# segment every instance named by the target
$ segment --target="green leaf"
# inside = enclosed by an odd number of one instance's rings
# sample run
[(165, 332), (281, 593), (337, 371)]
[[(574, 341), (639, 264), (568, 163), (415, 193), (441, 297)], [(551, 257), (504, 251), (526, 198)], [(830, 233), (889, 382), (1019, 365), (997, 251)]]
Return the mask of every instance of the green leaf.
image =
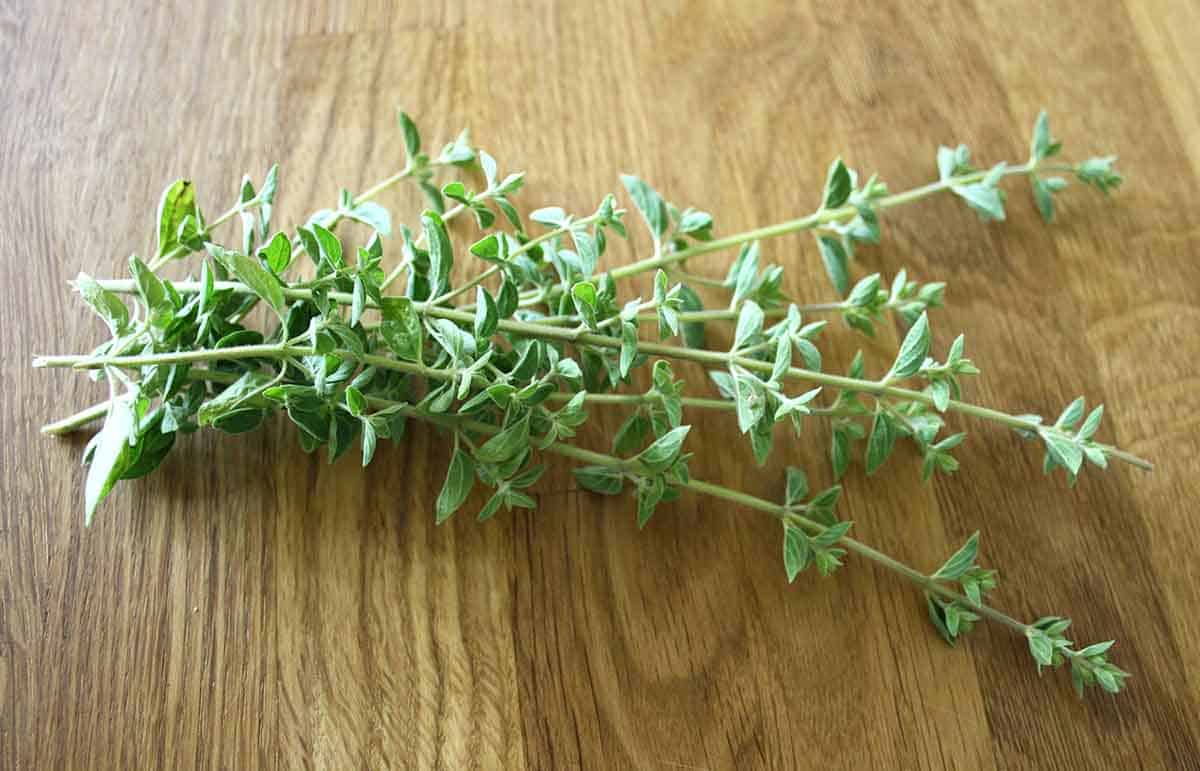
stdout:
[(1042, 160), (1057, 153), (1060, 145), (1053, 140), (1050, 131), (1047, 111), (1042, 110), (1036, 119), (1031, 142), (1031, 157), (1035, 160)]
[(497, 310), (500, 318), (508, 318), (512, 316), (519, 304), (519, 299), (518, 290), (515, 284), (506, 278), (503, 282), (497, 298)]
[(638, 410), (630, 414), (618, 429), (613, 440), (613, 453), (624, 456), (633, 452), (642, 446), (651, 427), (649, 419), (642, 411)]
[(572, 296), (577, 302), (591, 309), (595, 308), (597, 300), (597, 291), (595, 285), (590, 282), (582, 281), (573, 285), (571, 290)]
[(491, 438), (478, 449), (475, 454), (477, 459), (483, 463), (501, 463), (511, 458), (528, 447), (530, 434), (530, 414), (526, 412), (524, 416)]
[(827, 175), (823, 196), (823, 208), (830, 209), (842, 206), (848, 199), (853, 189), (853, 185), (850, 173), (840, 157), (831, 163)]
[(785, 505), (789, 506), (793, 506), (802, 502), (807, 495), (809, 490), (809, 486), (807, 478), (805, 474), (801, 469), (794, 467), (788, 467), (786, 470), (786, 484)]
[(737, 351), (745, 347), (757, 336), (762, 332), (764, 320), (764, 314), (761, 308), (752, 301), (745, 301), (739, 313), (736, 328), (733, 350)]
[(1030, 630), (1027, 634), (1029, 647), (1031, 654), (1039, 666), (1049, 666), (1053, 663), (1054, 647), (1052, 640), (1043, 632), (1039, 630)]
[(915, 375), (920, 369), (928, 354), (931, 342), (931, 335), (928, 324), (927, 313), (923, 313), (909, 330), (903, 342), (891, 371), (891, 378), (906, 378)]
[(621, 180), (639, 212), (649, 228), (657, 244), (666, 230), (669, 219), (664, 202), (657, 192), (641, 179), (633, 175), (623, 174)]
[(1044, 221), (1048, 224), (1053, 222), (1055, 214), (1055, 208), (1051, 191), (1041, 179), (1035, 176), (1031, 176), (1031, 183), (1036, 205)]
[(781, 335), (778, 340), (773, 365), (770, 381), (776, 383), (780, 382), (787, 373), (791, 364), (791, 359), (792, 347), (791, 342), (786, 335)]
[(498, 325), (498, 313), (495, 301), (481, 285), (476, 291), (476, 309), (474, 321), (474, 331), (476, 338), (483, 340), (491, 337), (495, 332)]
[(568, 221), (568, 215), (562, 207), (554, 206), (549, 207), (543, 207), (535, 210), (530, 213), (529, 218), (533, 221), (543, 225), (557, 229), (565, 226)]
[(713, 218), (709, 213), (689, 208), (682, 213), (676, 230), (677, 234), (691, 234), (699, 240), (708, 240), (709, 232), (713, 225)]
[(368, 466), (373, 458), (377, 445), (378, 434), (373, 422), (369, 419), (364, 419), (361, 424), (362, 430), (362, 464), (364, 467)]
[(290, 239), (282, 232), (278, 232), (265, 247), (259, 250), (259, 256), (265, 260), (271, 271), (278, 275), (283, 273), (290, 264), (292, 252)]
[(756, 379), (747, 375), (742, 375), (734, 378), (737, 417), (739, 430), (743, 433), (747, 433), (763, 419), (766, 407), (766, 400), (762, 387)]
[(95, 441), (85, 485), (85, 526), (90, 525), (96, 509), (109, 493), (130, 464), (133, 454), (130, 442), (134, 438), (136, 429), (136, 418), (132, 407), (126, 399), (118, 399), (112, 402), (107, 418)]
[(1075, 425), (1083, 416), (1086, 404), (1083, 397), (1078, 397), (1069, 404), (1061, 414), (1055, 423), (1055, 427), (1067, 431), (1072, 430)]
[(1077, 435), (1080, 440), (1088, 440), (1095, 434), (1099, 427), (1104, 413), (1104, 409), (1103, 405), (1099, 405), (1090, 413), (1079, 430)]
[(355, 386), (351, 385), (346, 387), (344, 394), (346, 403), (352, 415), (358, 417), (363, 414), (367, 406), (366, 399), (362, 393)]
[(599, 248), (596, 240), (585, 228), (577, 226), (572, 228), (570, 232), (580, 261), (582, 275), (591, 276), (595, 271), (599, 255)]
[(954, 554), (934, 573), (930, 577), (936, 580), (957, 580), (974, 566), (978, 551), (979, 532), (977, 531), (970, 536), (962, 547)]
[(943, 146), (939, 147), (937, 153), (937, 163), (940, 180), (945, 180), (950, 177), (970, 171), (969, 159), (970, 155), (967, 146), (959, 144), (955, 149)]
[(478, 521), (482, 522), (486, 521), (495, 515), (499, 508), (505, 501), (505, 491), (499, 490), (491, 496), (489, 498), (480, 511), (477, 516)]
[(175, 250), (179, 245), (178, 235), (185, 216), (196, 216), (195, 193), (193, 184), (189, 180), (181, 179), (170, 184), (164, 191), (160, 199), (158, 210), (158, 240), (157, 257), (161, 258)]
[(640, 453), (636, 458), (643, 466), (652, 472), (657, 473), (665, 470), (673, 464), (678, 455), (684, 441), (691, 427), (686, 425), (677, 427), (669, 431)]
[(392, 230), (390, 214), (386, 208), (379, 204), (372, 201), (364, 201), (354, 206), (344, 213), (348, 218), (362, 223), (372, 228), (381, 235), (386, 237), (391, 235)]
[(851, 437), (847, 429), (842, 426), (836, 426), (832, 433), (830, 456), (832, 468), (835, 480), (842, 478), (848, 468), (850, 460), (850, 447)]
[(793, 583), (798, 575), (811, 562), (812, 552), (807, 535), (798, 528), (785, 522), (784, 529), (783, 556), (788, 582)]
[(464, 184), (460, 181), (453, 181), (443, 186), (442, 193), (445, 196), (461, 203), (468, 204), (470, 200)]
[(343, 249), (340, 239), (331, 231), (319, 223), (313, 221), (309, 228), (318, 246), (318, 252), (327, 271), (335, 271), (343, 269), (345, 265)]
[(723, 283), (726, 286), (735, 288), (734, 297), (735, 302), (741, 300), (752, 290), (757, 273), (760, 245), (760, 241), (753, 241), (742, 245), (737, 256), (730, 267), (727, 277)]
[(507, 240), (503, 233), (491, 233), (473, 244), (468, 250), (475, 256), (488, 261), (503, 263), (507, 258)]
[(624, 477), (619, 469), (603, 466), (589, 466), (573, 469), (573, 474), (581, 486), (590, 491), (607, 495), (615, 495), (620, 493), (623, 487)]
[(991, 220), (1001, 221), (1005, 220), (1004, 200), (1003, 192), (993, 185), (981, 182), (969, 185), (956, 185), (952, 187), (953, 191), (965, 200), (968, 204), (985, 222)]
[(399, 111), (398, 117), (404, 140), (407, 156), (411, 165), (420, 152), (421, 146), (421, 139), (417, 128), (409, 116), (404, 111)]
[(468, 496), (473, 486), (474, 480), (474, 463), (470, 455), (463, 451), (456, 449), (450, 463), (444, 484), (436, 502), (436, 521), (440, 525), (461, 506)]
[(152, 326), (163, 328), (169, 325), (174, 316), (174, 306), (164, 284), (152, 270), (135, 255), (130, 255), (130, 262), (131, 272), (137, 285), (139, 294), (150, 313), (148, 320)]
[(383, 319), (379, 329), (384, 341), (396, 356), (407, 361), (420, 362), (423, 344), (421, 322), (410, 298), (404, 297), (382, 297), (381, 312)]
[(129, 312), (127, 307), (116, 294), (105, 289), (87, 274), (80, 273), (74, 281), (73, 286), (79, 293), (86, 303), (106, 322), (114, 336), (122, 334), (127, 330), (129, 322)]
[(1077, 474), (1082, 464), (1083, 456), (1083, 451), (1076, 443), (1069, 438), (1043, 430), (1041, 434), (1049, 456), (1058, 464), (1065, 467), (1073, 474)]
[(897, 436), (897, 432), (889, 415), (882, 411), (878, 411), (875, 415), (866, 450), (866, 470), (868, 474), (874, 473), (885, 461), (893, 449)]
[(845, 296), (849, 289), (849, 276), (848, 257), (840, 241), (828, 235), (819, 235), (816, 241), (828, 276), (835, 289), (840, 295)]
[[(854, 307), (869, 307), (875, 302), (880, 288), (881, 280), (881, 275), (877, 273), (863, 278), (854, 286), (846, 300), (847, 304)], [(897, 276), (902, 276), (903, 272)]]
[[(691, 321), (684, 321), (681, 325), (683, 342), (687, 348), (700, 349), (705, 347), (705, 326), (703, 322)], [(694, 312), (704, 310), (703, 302), (697, 293), (687, 285), (683, 285), (680, 290), (681, 310), (685, 312)]]
[(1116, 642), (1112, 640), (1096, 643), (1087, 646), (1079, 650), (1076, 655), (1083, 658), (1088, 658), (1100, 655), (1106, 653)]
[(426, 210), (420, 217), (429, 255), (430, 267), (428, 277), (431, 294), (437, 294), (444, 282), (448, 281), (453, 264), (453, 254), (450, 240), (442, 217), (432, 210)]
[(155, 309), (161, 306), (165, 302), (170, 304), (163, 283), (151, 269), (139, 258), (135, 255), (131, 255), (129, 259), (131, 272), (137, 285), (139, 294), (148, 308)]
[(664, 493), (664, 486), (662, 477), (657, 477), (650, 483), (639, 486), (637, 493), (637, 526), (639, 530), (643, 529), (654, 513), (656, 507), (663, 497)]
[(256, 259), (240, 253), (228, 250), (210, 243), (206, 245), (211, 255), (227, 268), (238, 280), (249, 288), (272, 308), (282, 321), (284, 317), (285, 298), (282, 287), (276, 277)]
[(349, 321), (351, 326), (357, 325), (360, 321), (366, 307), (365, 285), (362, 276), (355, 276), (353, 284), (351, 311)]
[(249, 398), (259, 391), (270, 382), (270, 378), (261, 372), (255, 371), (249, 371), (242, 375), (238, 380), (227, 386), (217, 395), (205, 402), (196, 412), (197, 423), (202, 427), (213, 423), (223, 415), (235, 410)]
[[(136, 435), (137, 439), (136, 444), (130, 448), (128, 462), (119, 479), (123, 480), (134, 479), (148, 475), (159, 467), (173, 446), (176, 436), (175, 429), (164, 432), (162, 419), (151, 419), (147, 424), (146, 420)], [(165, 417), (166, 411), (156, 413)]]
[(1118, 156), (1107, 156), (1089, 159), (1079, 164), (1076, 168), (1076, 176), (1081, 182), (1095, 187), (1106, 195), (1120, 186), (1124, 178), (1114, 170), (1113, 166)]
[(851, 521), (841, 521), (828, 526), (820, 533), (811, 539), (813, 546), (823, 549), (831, 546), (844, 537), (853, 524)]
[(929, 388), (929, 393), (933, 401), (935, 408), (940, 412), (945, 412), (948, 407), (951, 396), (951, 390), (948, 382), (944, 380), (937, 380), (930, 383)]
[(623, 322), (621, 332), (621, 347), (619, 357), (619, 372), (622, 379), (627, 376), (637, 355), (638, 345), (638, 326), (632, 322)]

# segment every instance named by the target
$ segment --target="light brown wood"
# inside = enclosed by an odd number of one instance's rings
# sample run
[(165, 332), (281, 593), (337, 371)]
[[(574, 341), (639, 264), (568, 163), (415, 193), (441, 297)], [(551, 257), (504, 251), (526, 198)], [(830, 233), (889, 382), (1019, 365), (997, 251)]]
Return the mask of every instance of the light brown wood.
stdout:
[[(596, 4), (116, 2), (0, 1), (0, 427), (0, 768), (1195, 768), (1200, 767), (1200, 536), (1195, 525), (1200, 295), (1197, 120), (1200, 18), (1188, 3), (928, 2), (924, 3), (698, 2)], [(1064, 674), (1036, 677), (1021, 640), (986, 624), (952, 651), (928, 628), (918, 594), (886, 572), (854, 560), (833, 579), (783, 580), (777, 526), (763, 516), (692, 496), (664, 510), (638, 534), (630, 503), (580, 494), (559, 462), (541, 485), (538, 511), (433, 526), (431, 509), (448, 452), (438, 434), (416, 427), (403, 447), (382, 447), (368, 474), (305, 456), (284, 424), (253, 435), (189, 437), (152, 479), (122, 485), (87, 531), (82, 526), (82, 438), (46, 440), (36, 428), (102, 396), (86, 378), (28, 368), (32, 353), (90, 350), (100, 334), (64, 284), (78, 271), (117, 275), (129, 251), (150, 248), (157, 195), (167, 180), (189, 174), (210, 212), (231, 198), (241, 174), (282, 162), (283, 222), (334, 199), (339, 184), (366, 186), (401, 162), (395, 107), (414, 113), (428, 141), (446, 140), (463, 125), (509, 169), (529, 170), (524, 207), (556, 202), (583, 211), (634, 170), (673, 198), (713, 211), (724, 233), (809, 211), (829, 159), (838, 154), (901, 190), (930, 178), (936, 144), (965, 141), (984, 159), (1021, 158), (1031, 120), (1046, 105), (1070, 156), (1114, 149), (1130, 179), (1111, 202), (1077, 188), (1062, 196), (1061, 223), (1047, 229), (1017, 188), (1007, 224), (984, 226), (954, 200), (930, 200), (887, 217), (884, 246), (864, 252), (858, 267), (949, 281), (948, 307), (933, 317), (939, 347), (961, 329), (985, 375), (969, 386), (976, 402), (1049, 414), (1081, 392), (1109, 406), (1105, 436), (1158, 462), (1156, 472), (1088, 473), (1076, 488), (1040, 474), (1040, 453), (1006, 431), (972, 422), (960, 474), (922, 487), (907, 449), (874, 478), (850, 472), (844, 512), (862, 538), (914, 565), (932, 568), (973, 530), (983, 530), (984, 559), (1004, 574), (997, 602), (1016, 615), (1071, 614), (1082, 640), (1118, 638), (1115, 660), (1136, 674), (1125, 695), (1076, 700)], [(774, 497), (789, 463), (828, 481), (820, 427), (755, 470), (731, 420), (706, 420), (694, 473)], [(794, 296), (825, 300), (825, 281), (807, 239), (772, 241), (767, 254), (787, 265)], [(830, 360), (845, 362), (862, 339), (838, 332), (826, 343)], [(620, 417), (598, 418), (582, 440), (600, 448)], [(407, 189), (385, 198), (403, 220), (421, 202)], [(613, 259), (631, 260), (644, 240), (614, 245)], [(701, 371), (686, 369), (692, 393), (707, 392)], [(892, 331), (867, 351), (881, 356), (896, 340)], [(694, 267), (718, 275), (719, 256)]]

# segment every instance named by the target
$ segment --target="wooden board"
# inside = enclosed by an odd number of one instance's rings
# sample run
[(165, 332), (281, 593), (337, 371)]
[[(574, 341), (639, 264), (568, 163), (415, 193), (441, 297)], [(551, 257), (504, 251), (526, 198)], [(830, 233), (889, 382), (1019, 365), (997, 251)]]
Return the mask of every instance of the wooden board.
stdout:
[[(1200, 250), (1200, 13), (1193, 4), (1160, 0), (1076, 4), (937, 0), (922, 3), (694, 2), (600, 4), (116, 2), (0, 1), (0, 428), (0, 768), (861, 768), (1200, 768), (1200, 535), (1196, 525)], [(46, 440), (36, 428), (102, 396), (86, 378), (28, 368), (32, 354), (89, 350), (101, 337), (64, 283), (78, 271), (116, 275), (129, 251), (151, 249), (156, 196), (168, 179), (190, 175), (211, 211), (228, 202), (242, 174), (282, 162), (282, 222), (334, 201), (339, 183), (364, 187), (402, 162), (395, 108), (413, 112), (432, 141), (466, 126), (508, 168), (531, 173), (522, 203), (585, 210), (633, 170), (677, 200), (713, 211), (726, 234), (811, 210), (828, 160), (839, 154), (902, 190), (930, 179), (936, 144), (966, 141), (982, 159), (1023, 159), (1031, 120), (1046, 105), (1071, 157), (1116, 150), (1130, 179), (1112, 202), (1076, 188), (1062, 197), (1061, 225), (1044, 227), (1021, 189), (1013, 189), (1009, 223), (983, 226), (955, 200), (935, 199), (887, 217), (884, 246), (864, 251), (856, 269), (947, 280), (949, 307), (933, 316), (940, 350), (961, 330), (985, 375), (968, 387), (975, 402), (1049, 414), (1081, 392), (1109, 407), (1106, 437), (1159, 463), (1153, 475), (1120, 468), (1068, 488), (1062, 477), (1042, 478), (1037, 449), (998, 428), (973, 422), (960, 474), (922, 487), (908, 449), (871, 480), (852, 470), (843, 511), (863, 539), (928, 570), (979, 528), (986, 562), (1003, 570), (997, 602), (1020, 617), (1070, 613), (1083, 640), (1119, 638), (1115, 660), (1136, 674), (1125, 695), (1076, 700), (1064, 675), (1036, 677), (1021, 639), (986, 625), (952, 651), (928, 628), (918, 594), (886, 572), (854, 560), (835, 579), (784, 582), (776, 524), (750, 512), (687, 496), (637, 533), (630, 504), (579, 493), (559, 463), (539, 491), (539, 511), (433, 526), (431, 512), (447, 450), (436, 434), (418, 428), (404, 447), (382, 449), (368, 474), (303, 456), (288, 426), (244, 436), (187, 439), (153, 479), (122, 485), (89, 530), (82, 528), (82, 439)], [(727, 419), (708, 421), (693, 467), (698, 475), (775, 497), (788, 463), (829, 482), (821, 427), (756, 470)], [(789, 267), (788, 291), (810, 301), (829, 294), (810, 241), (796, 236), (769, 243), (769, 257)], [(830, 361), (845, 362), (862, 340), (838, 331), (826, 345)], [(420, 198), (408, 190), (386, 196), (398, 214), (415, 213)], [(582, 436), (599, 448), (620, 418), (611, 414)], [(613, 259), (630, 261), (645, 241), (614, 245)], [(867, 354), (881, 357), (896, 340), (892, 329)], [(708, 390), (700, 371), (686, 370), (693, 394)], [(719, 276), (720, 256), (692, 267)]]

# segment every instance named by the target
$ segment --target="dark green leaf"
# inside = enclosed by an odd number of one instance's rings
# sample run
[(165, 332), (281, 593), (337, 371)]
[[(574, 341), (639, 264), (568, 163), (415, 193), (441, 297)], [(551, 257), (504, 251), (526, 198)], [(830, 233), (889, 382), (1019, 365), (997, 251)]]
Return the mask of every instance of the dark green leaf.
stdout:
[(80, 273), (73, 283), (74, 288), (78, 291), (83, 299), (106, 323), (114, 335), (120, 335), (126, 331), (129, 321), (129, 310), (117, 295), (105, 289), (87, 274)]
[(495, 301), (481, 285), (476, 291), (476, 309), (474, 321), (474, 332), (477, 339), (484, 340), (489, 338), (495, 333), (498, 323), (498, 313)]
[(590, 466), (574, 469), (573, 473), (580, 485), (590, 491), (602, 494), (611, 495), (619, 494), (622, 490), (624, 479), (622, 472), (618, 469), (604, 466)]
[(485, 463), (500, 463), (511, 458), (528, 447), (530, 432), (530, 416), (526, 415), (491, 438), (476, 451), (476, 456), (479, 461)]
[(669, 431), (657, 440), (636, 457), (649, 471), (657, 473), (665, 470), (673, 464), (691, 427), (689, 426), (679, 426)]
[(621, 347), (619, 357), (619, 373), (622, 378), (626, 377), (637, 355), (638, 345), (638, 328), (636, 324), (631, 322), (622, 323)]
[(745, 301), (739, 312), (736, 328), (733, 349), (736, 351), (748, 346), (762, 331), (764, 319), (764, 314), (761, 308), (752, 301)]
[(221, 262), (238, 280), (249, 288), (272, 308), (282, 321), (285, 302), (283, 288), (273, 274), (269, 271), (256, 259), (240, 253), (224, 249), (213, 244), (206, 244), (207, 247), (214, 258)]
[(866, 469), (868, 474), (874, 473), (885, 461), (892, 451), (897, 435), (892, 419), (886, 412), (878, 411), (875, 415), (867, 446), (866, 457)]
[(449, 466), (444, 484), (436, 502), (436, 520), (438, 524), (442, 523), (458, 509), (469, 495), (474, 482), (474, 463), (470, 455), (461, 450), (455, 450)]
[(381, 309), (383, 320), (380, 326), (380, 332), (385, 342), (395, 355), (408, 361), (420, 362), (423, 344), (421, 322), (410, 298), (404, 297), (384, 297)]
[(785, 505), (790, 506), (799, 505), (807, 495), (809, 490), (808, 480), (805, 474), (801, 469), (794, 467), (788, 467), (786, 470), (786, 484)]
[(421, 144), (420, 136), (417, 128), (409, 116), (405, 112), (399, 111), (398, 118), (402, 131), (409, 163), (411, 164), (420, 152)]
[(977, 556), (979, 535), (978, 531), (970, 536), (962, 547), (943, 564), (936, 572), (931, 575), (932, 579), (949, 580), (957, 580), (973, 567)]
[(830, 165), (827, 175), (823, 196), (823, 207), (828, 209), (842, 206), (848, 199), (853, 188), (850, 172), (839, 157)]
[(850, 279), (847, 255), (841, 243), (838, 239), (825, 235), (821, 235), (816, 238), (819, 250), (828, 276), (836, 291), (843, 296), (848, 292)]
[(636, 207), (649, 228), (657, 243), (665, 232), (669, 220), (664, 202), (657, 192), (642, 180), (633, 175), (623, 174), (621, 178), (623, 184), (629, 193)]
[(290, 264), (292, 251), (290, 239), (283, 233), (279, 231), (265, 247), (259, 251), (259, 256), (265, 260), (271, 271), (278, 275), (283, 273)]
[(437, 293), (444, 282), (448, 281), (453, 264), (453, 254), (450, 240), (443, 220), (436, 212), (428, 210), (422, 214), (421, 221), (429, 255), (430, 267), (428, 277), (431, 292)]
[(133, 451), (130, 443), (136, 429), (136, 420), (132, 407), (126, 399), (119, 399), (112, 402), (108, 416), (95, 441), (85, 485), (85, 526), (89, 525), (97, 508), (129, 466), (133, 457)]
[(798, 528), (790, 524), (784, 523), (783, 556), (788, 582), (792, 583), (803, 569), (811, 562), (812, 553), (807, 535)]
[(194, 185), (189, 180), (181, 179), (169, 185), (161, 195), (158, 211), (158, 241), (157, 256), (160, 258), (174, 251), (179, 245), (178, 235), (184, 219), (190, 215), (195, 217), (196, 213)]
[(891, 378), (905, 378), (913, 376), (919, 371), (929, 351), (931, 340), (931, 336), (928, 323), (927, 314), (923, 312), (907, 333), (891, 370)]

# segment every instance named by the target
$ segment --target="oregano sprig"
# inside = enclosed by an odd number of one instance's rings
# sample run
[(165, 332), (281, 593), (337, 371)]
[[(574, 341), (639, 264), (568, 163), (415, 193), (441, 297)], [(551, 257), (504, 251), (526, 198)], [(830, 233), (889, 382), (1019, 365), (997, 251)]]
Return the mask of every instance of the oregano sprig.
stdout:
[[(894, 193), (874, 174), (864, 180), (840, 158), (829, 165), (814, 211), (801, 217), (721, 238), (706, 210), (673, 204), (638, 176), (620, 180), (653, 250), (646, 258), (603, 271), (613, 237), (626, 238), (625, 210), (608, 194), (591, 213), (571, 214), (563, 206), (542, 206), (523, 216), (513, 201), (526, 180), (471, 144), (465, 131), (434, 155), (425, 154), (416, 124), (401, 112), (404, 168), (356, 196), (343, 188), (334, 207), (319, 210), (289, 233), (270, 229), (280, 175), (273, 166), (259, 189), (245, 177), (230, 210), (206, 223), (190, 181), (169, 184), (159, 205), (153, 260), (131, 257), (129, 279), (76, 278), (76, 291), (106, 325), (110, 338), (89, 353), (35, 358), (35, 366), (86, 369), (109, 386), (109, 399), (43, 429), (58, 434), (103, 418), (104, 425), (86, 449), (85, 522), (120, 481), (150, 474), (174, 447), (176, 435), (209, 427), (233, 434), (255, 429), (272, 415), (287, 415), (305, 452), (324, 448), (331, 463), (358, 445), (364, 467), (377, 460), (380, 440), (403, 442), (409, 419), (431, 424), (448, 436), (448, 465), (432, 514), (440, 523), (464, 508), (477, 488), (487, 492), (475, 516), (484, 521), (512, 508), (534, 508), (546, 453), (575, 461), (579, 486), (604, 495), (630, 494), (638, 527), (649, 527), (662, 506), (689, 492), (768, 513), (781, 523), (784, 576), (794, 582), (809, 567), (830, 576), (850, 557), (863, 557), (911, 581), (922, 591), (933, 628), (952, 645), (982, 619), (1000, 623), (1024, 636), (1038, 668), (1070, 663), (1075, 686), (1119, 691), (1128, 675), (1107, 661), (1110, 642), (1078, 648), (1064, 636), (1069, 622), (1057, 615), (1023, 623), (991, 607), (998, 574), (980, 565), (978, 533), (928, 575), (897, 561), (849, 535), (854, 523), (840, 517), (841, 479), (858, 453), (868, 474), (881, 473), (902, 442), (915, 446), (922, 478), (958, 470), (954, 451), (967, 435), (947, 426), (956, 414), (999, 424), (1043, 443), (1047, 473), (1062, 467), (1073, 484), (1086, 461), (1102, 469), (1114, 458), (1148, 469), (1143, 459), (1097, 439), (1104, 410), (1076, 399), (1053, 421), (976, 404), (963, 394), (977, 368), (959, 335), (943, 350), (929, 315), (944, 302), (944, 283), (911, 280), (906, 270), (855, 277), (855, 251), (881, 242), (884, 211), (947, 191), (989, 222), (1006, 219), (1004, 181), (1024, 175), (1044, 218), (1050, 222), (1067, 174), (1108, 194), (1122, 181), (1109, 156), (1065, 164), (1044, 112), (1035, 122), (1028, 161), (975, 168), (964, 145), (935, 152), (936, 182)], [(799, 436), (810, 421), (829, 421), (831, 486), (814, 493), (804, 472), (789, 468), (781, 503), (693, 477), (689, 446), (703, 440), (699, 411), (729, 413), (759, 465), (771, 455), (779, 422)], [(785, 294), (785, 267), (766, 260), (769, 239), (805, 229), (839, 299), (795, 303)], [(820, 346), (829, 322), (812, 314), (838, 314), (849, 328), (871, 336), (891, 319), (901, 327), (900, 345), (888, 360), (870, 363), (860, 351), (845, 374), (826, 372)], [(579, 430), (596, 408), (625, 411), (608, 453), (579, 447)], [(430, 207), (402, 222), (374, 198), (405, 178), (425, 191)], [(707, 369), (719, 397), (686, 395), (675, 362), (693, 362)], [(735, 249), (722, 280), (687, 271), (688, 259)], [(196, 279), (170, 280), (157, 272), (166, 262), (189, 259)], [(218, 242), (215, 228), (237, 216), (244, 225), (235, 243)], [(648, 296), (631, 293), (627, 278), (653, 271)], [(476, 231), (466, 239), (450, 225), (462, 213), (471, 213)], [(460, 166), (468, 175), (435, 186), (435, 170)], [(248, 326), (249, 311), (261, 304), (268, 310), (263, 327)], [(729, 324), (720, 345), (706, 324)], [(647, 370), (644, 390), (631, 387), (639, 370)]]

